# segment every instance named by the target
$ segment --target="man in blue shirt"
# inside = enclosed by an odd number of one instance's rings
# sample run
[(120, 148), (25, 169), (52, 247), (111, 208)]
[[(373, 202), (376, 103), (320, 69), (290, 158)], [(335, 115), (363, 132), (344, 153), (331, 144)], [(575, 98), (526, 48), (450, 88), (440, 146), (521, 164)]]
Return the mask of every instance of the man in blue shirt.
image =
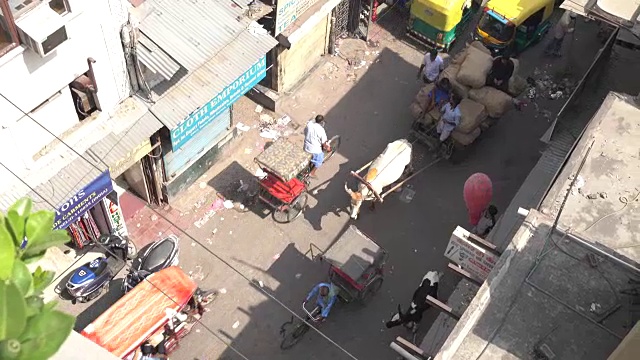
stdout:
[(303, 302), (303, 306), (314, 297), (316, 297), (316, 305), (320, 308), (321, 312), (319, 321), (324, 321), (328, 317), (329, 313), (337, 298), (337, 290), (333, 284), (323, 283), (319, 283), (314, 287)]

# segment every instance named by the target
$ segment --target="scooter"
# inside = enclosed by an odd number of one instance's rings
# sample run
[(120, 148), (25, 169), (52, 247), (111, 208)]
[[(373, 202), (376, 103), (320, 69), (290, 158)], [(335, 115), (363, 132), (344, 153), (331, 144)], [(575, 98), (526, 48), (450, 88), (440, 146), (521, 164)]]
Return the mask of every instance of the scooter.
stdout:
[(178, 265), (179, 261), (178, 257), (179, 255), (178, 239), (175, 235), (171, 235), (166, 238), (155, 242), (148, 247), (144, 252), (138, 254), (133, 261), (128, 273), (123, 280), (122, 287), (123, 293), (127, 293), (150, 275), (165, 268)]
[(84, 264), (74, 272), (66, 284), (67, 291), (74, 301), (87, 302), (97, 298), (103, 291), (107, 292), (109, 288), (109, 283), (122, 268), (128, 259), (136, 255), (137, 250), (133, 242), (114, 234), (100, 236), (97, 241), (98, 245), (107, 250), (106, 256), (101, 256), (91, 261)]

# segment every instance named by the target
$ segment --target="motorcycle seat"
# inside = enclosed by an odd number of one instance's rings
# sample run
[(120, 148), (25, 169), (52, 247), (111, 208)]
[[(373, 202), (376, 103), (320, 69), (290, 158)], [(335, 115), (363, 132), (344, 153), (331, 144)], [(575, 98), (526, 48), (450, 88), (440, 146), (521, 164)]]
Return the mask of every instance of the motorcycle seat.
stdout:
[(150, 272), (154, 272), (164, 267), (175, 248), (175, 243), (171, 241), (164, 241), (156, 247), (149, 253), (141, 267), (141, 269), (146, 270)]

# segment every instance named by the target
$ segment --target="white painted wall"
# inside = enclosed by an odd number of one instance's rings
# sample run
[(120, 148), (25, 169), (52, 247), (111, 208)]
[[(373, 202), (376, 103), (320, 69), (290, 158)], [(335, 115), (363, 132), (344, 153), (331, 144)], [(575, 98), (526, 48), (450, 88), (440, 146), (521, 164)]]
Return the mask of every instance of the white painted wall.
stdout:
[[(129, 96), (129, 86), (124, 57), (120, 40), (120, 29), (127, 20), (127, 0), (68, 0), (71, 12), (64, 15), (69, 39), (57, 48), (55, 52), (43, 58), (26, 47), (19, 47), (0, 58), (0, 93), (5, 96), (21, 110), (16, 109), (0, 96), (0, 160), (8, 165), (12, 164), (28, 163), (33, 155), (52, 141), (53, 137), (21, 112), (33, 113), (32, 116), (56, 135), (60, 135), (79, 123), (67, 85), (88, 70), (87, 58), (92, 57), (97, 61), (93, 66), (99, 90), (98, 96), (103, 112), (103, 116), (109, 116), (119, 102)], [(51, 100), (37, 109), (35, 108), (53, 96)]]

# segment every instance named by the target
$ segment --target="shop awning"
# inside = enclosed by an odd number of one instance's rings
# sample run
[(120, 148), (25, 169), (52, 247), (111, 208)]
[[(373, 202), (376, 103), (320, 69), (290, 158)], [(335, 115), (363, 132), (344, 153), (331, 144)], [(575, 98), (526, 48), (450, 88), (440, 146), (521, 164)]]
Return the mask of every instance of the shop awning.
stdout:
[(151, 151), (150, 137), (164, 125), (154, 116), (151, 113), (147, 112), (130, 126), (126, 127), (122, 132), (109, 134), (99, 142), (90, 147), (89, 151), (103, 160), (108, 165), (112, 177), (114, 178), (120, 175), (134, 163), (139, 160)]
[(154, 43), (147, 37), (140, 32), (138, 40), (138, 45), (136, 49), (136, 54), (141, 62), (150, 70), (160, 75), (166, 80), (170, 80), (180, 68), (180, 65), (175, 61), (165, 52)]
[(206, 104), (236, 81), (277, 45), (277, 41), (268, 34), (266, 30), (248, 17), (250, 8), (248, 4), (226, 0), (215, 0), (202, 2), (165, 0), (148, 0), (144, 3), (152, 10), (141, 20), (140, 29), (144, 36), (141, 41), (145, 42), (145, 38), (154, 44), (183, 68), (186, 73), (172, 88), (162, 94), (160, 98), (151, 108), (152, 113), (170, 130), (174, 129), (192, 113)]

